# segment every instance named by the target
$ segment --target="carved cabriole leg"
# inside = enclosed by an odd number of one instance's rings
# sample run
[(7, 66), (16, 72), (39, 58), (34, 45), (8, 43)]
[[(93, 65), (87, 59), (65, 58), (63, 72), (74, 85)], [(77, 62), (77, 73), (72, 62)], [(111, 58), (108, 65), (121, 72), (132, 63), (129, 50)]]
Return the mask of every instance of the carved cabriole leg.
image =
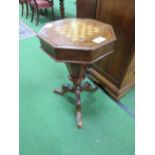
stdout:
[(27, 1), (26, 3), (26, 20), (28, 18), (29, 12), (29, 7)]
[(33, 22), (34, 15), (34, 11), (35, 11), (33, 7), (32, 8), (31, 6), (32, 10), (31, 22)]
[(60, 6), (61, 18), (64, 18), (64, 0), (59, 0), (60, 2)]
[(63, 88), (58, 88), (53, 91), (56, 93), (62, 95), (66, 94), (68, 92), (74, 92), (74, 88), (70, 85), (69, 84), (65, 84), (61, 87)]
[(75, 97), (76, 111), (76, 117), (77, 127), (81, 128), (82, 126), (82, 120), (81, 109), (80, 96), (81, 91), (80, 90), (80, 86), (78, 86), (77, 88), (76, 86), (74, 93), (75, 93)]
[(39, 8), (36, 8), (36, 17), (37, 15), (36, 20), (36, 27), (38, 25), (39, 19)]
[(80, 128), (82, 127), (82, 121), (81, 106), (80, 96), (81, 90), (81, 82), (84, 77), (84, 73), (81, 77), (75, 78), (75, 76), (70, 75), (69, 79), (72, 81), (74, 86), (73, 85), (74, 89), (75, 99), (76, 115), (76, 119), (77, 127)]

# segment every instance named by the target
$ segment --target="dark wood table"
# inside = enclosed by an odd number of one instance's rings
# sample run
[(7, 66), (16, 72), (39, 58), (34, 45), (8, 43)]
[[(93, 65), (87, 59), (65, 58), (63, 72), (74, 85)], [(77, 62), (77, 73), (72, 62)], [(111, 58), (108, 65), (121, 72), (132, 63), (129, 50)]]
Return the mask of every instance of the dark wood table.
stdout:
[(41, 29), (41, 31), (37, 34), (41, 44), (41, 48), (51, 57), (57, 61), (66, 63), (66, 66), (69, 72), (69, 80), (73, 81), (73, 86), (68, 84), (64, 84), (61, 88), (54, 90), (54, 92), (63, 95), (68, 92), (71, 92), (75, 94), (76, 116), (77, 126), (81, 128), (82, 126), (81, 106), (80, 99), (80, 93), (83, 91), (92, 91), (96, 90), (96, 87), (91, 85), (88, 81), (82, 84), (81, 85), (81, 81), (85, 78), (85, 73), (89, 65), (112, 53), (113, 51), (113, 44), (116, 39), (112, 26), (95, 20), (89, 19), (65, 19), (54, 22), (48, 23)]

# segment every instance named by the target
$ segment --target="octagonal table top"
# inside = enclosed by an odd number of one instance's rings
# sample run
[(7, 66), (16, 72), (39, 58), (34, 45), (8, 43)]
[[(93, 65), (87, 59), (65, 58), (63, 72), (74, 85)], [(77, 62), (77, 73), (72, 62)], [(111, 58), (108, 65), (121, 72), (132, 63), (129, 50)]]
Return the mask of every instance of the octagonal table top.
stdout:
[(46, 53), (57, 61), (65, 62), (70, 63), (76, 63), (91, 64), (112, 53), (113, 51), (113, 44), (116, 39), (115, 34), (111, 25), (103, 23), (99, 21), (91, 19), (67, 18), (69, 19), (64, 19), (48, 23), (43, 27), (37, 35), (40, 41), (41, 45), (41, 47)]
[(42, 28), (38, 34), (38, 37), (45, 41), (50, 45), (55, 48), (76, 49), (89, 50), (93, 50), (111, 42), (115, 40), (116, 40), (115, 34), (111, 25), (100, 22), (96, 20), (90, 19), (89, 19), (67, 18), (69, 19), (58, 20), (58, 21), (48, 23)]

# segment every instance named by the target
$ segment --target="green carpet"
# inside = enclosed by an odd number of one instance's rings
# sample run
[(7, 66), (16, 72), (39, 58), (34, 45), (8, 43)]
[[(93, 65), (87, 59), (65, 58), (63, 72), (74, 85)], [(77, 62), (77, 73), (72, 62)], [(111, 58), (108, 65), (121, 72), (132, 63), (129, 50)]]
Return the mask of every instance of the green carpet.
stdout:
[(120, 98), (121, 103), (125, 104), (126, 105), (133, 111), (135, 110), (135, 87), (132, 88), (132, 89), (127, 92), (124, 96)]
[[(42, 27), (44, 26), (46, 22), (49, 22), (60, 19), (60, 9), (59, 0), (56, 1), (54, 0), (54, 5), (55, 19), (52, 19), (52, 16), (50, 15), (51, 11), (51, 9), (48, 9), (48, 17), (42, 16), (40, 16), (40, 18), (38, 26), (35, 25), (36, 21), (35, 20), (35, 16), (32, 24), (31, 21), (31, 14), (32, 12), (30, 11), (28, 19), (26, 19), (26, 11), (25, 13), (23, 17), (21, 17), (21, 7), (19, 7), (19, 10), (20, 20), (28, 25), (32, 29), (36, 32), (38, 32), (41, 28)], [(71, 17), (76, 17), (76, 7), (75, 0), (65, 0), (64, 3), (65, 9), (66, 7), (65, 12), (65, 16), (66, 18)], [(26, 8), (24, 9), (26, 10)]]
[[(68, 74), (65, 65), (54, 61), (50, 58), (39, 48), (40, 46), (38, 39), (35, 37), (32, 38), (21, 40), (19, 49), (20, 53), (20, 155), (103, 155), (134, 155), (134, 120), (101, 90), (99, 89), (94, 93), (82, 93), (81, 98), (82, 105), (83, 123), (84, 124), (82, 129), (77, 129), (75, 121), (75, 108), (73, 104), (74, 101), (73, 94), (68, 94), (63, 97), (54, 94), (52, 90), (62, 85), (63, 83), (68, 82)], [(25, 16), (19, 18), (35, 31), (38, 32), (43, 25), (48, 22), (53, 20), (50, 18), (41, 17), (38, 27), (35, 24), (35, 20), (32, 24), (30, 21), (31, 13), (29, 18), (25, 20)], [(76, 6), (74, 0), (65, 0), (66, 17), (76, 17)], [(59, 2), (55, 0), (55, 10), (56, 20), (60, 19)], [(130, 97), (125, 97), (126, 101), (130, 100)], [(131, 92), (131, 96), (133, 99), (133, 95)]]
[(77, 129), (76, 127), (73, 101), (73, 95), (69, 94), (63, 97), (53, 93), (53, 89), (68, 81), (67, 69), (63, 63), (59, 63), (54, 61), (45, 54), (40, 48), (40, 43), (36, 37), (21, 40), (19, 49), (20, 53), (20, 126), (20, 155), (134, 155), (134, 120), (124, 111), (111, 100), (104, 92), (99, 89), (94, 93), (82, 93), (81, 97), (82, 101), (83, 127), (82, 129)]

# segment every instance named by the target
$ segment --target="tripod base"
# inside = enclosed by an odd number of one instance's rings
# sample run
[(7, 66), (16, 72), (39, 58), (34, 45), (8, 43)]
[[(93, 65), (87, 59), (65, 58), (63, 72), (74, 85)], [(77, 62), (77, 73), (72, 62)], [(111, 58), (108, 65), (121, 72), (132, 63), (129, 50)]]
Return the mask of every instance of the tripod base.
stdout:
[(80, 93), (83, 91), (94, 91), (98, 88), (95, 86), (93, 86), (88, 82), (83, 83), (85, 84), (81, 84), (81, 82), (85, 77), (85, 73), (88, 66), (87, 64), (78, 64), (70, 63), (66, 63), (67, 68), (69, 72), (69, 80), (71, 80), (73, 84), (73, 86), (69, 84), (65, 84), (60, 88), (54, 90), (54, 92), (58, 94), (63, 95), (68, 92), (74, 93), (75, 95), (75, 99), (76, 113), (76, 117), (77, 127), (81, 128), (82, 126), (82, 119), (81, 110)]
[(82, 85), (78, 84), (75, 82), (73, 82), (74, 86), (72, 86), (69, 84), (64, 84), (62, 87), (62, 88), (55, 89), (54, 92), (58, 94), (63, 95), (67, 93), (68, 92), (74, 93), (75, 94), (75, 98), (76, 112), (76, 119), (77, 127), (81, 128), (83, 123), (82, 122), (81, 108), (80, 95), (81, 92), (84, 91), (92, 92), (96, 90), (97, 88), (96, 86), (92, 86), (89, 82), (86, 82)]

